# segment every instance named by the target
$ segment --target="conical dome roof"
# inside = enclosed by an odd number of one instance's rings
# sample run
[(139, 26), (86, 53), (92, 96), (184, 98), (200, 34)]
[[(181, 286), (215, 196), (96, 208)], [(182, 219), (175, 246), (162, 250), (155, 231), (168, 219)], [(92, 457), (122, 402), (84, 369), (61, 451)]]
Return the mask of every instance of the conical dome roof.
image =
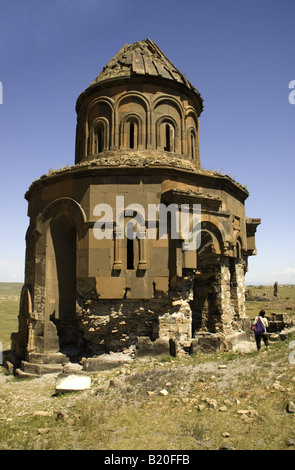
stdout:
[(100, 73), (90, 85), (90, 87), (107, 80), (111, 80), (119, 78), (127, 78), (135, 75), (148, 76), (153, 76), (165, 78), (184, 85), (199, 96), (201, 100), (200, 94), (186, 78), (170, 61), (153, 41), (148, 39), (136, 42), (129, 45), (127, 44), (118, 52), (114, 58), (110, 60)]

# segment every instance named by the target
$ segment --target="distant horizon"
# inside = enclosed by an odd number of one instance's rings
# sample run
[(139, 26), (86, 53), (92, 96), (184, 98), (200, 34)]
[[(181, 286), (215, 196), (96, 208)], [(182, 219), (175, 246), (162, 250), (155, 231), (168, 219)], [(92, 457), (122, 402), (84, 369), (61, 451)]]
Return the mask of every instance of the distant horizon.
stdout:
[[(274, 284), (275, 283), (265, 282), (256, 282), (254, 283), (245, 283), (245, 287), (249, 287), (253, 286), (257, 287), (258, 286), (273, 286)], [(0, 284), (20, 284), (24, 285), (24, 281), (0, 281)], [(295, 285), (295, 283), (293, 282), (287, 282), (279, 283), (278, 281), (278, 285), (281, 286), (291, 286)]]

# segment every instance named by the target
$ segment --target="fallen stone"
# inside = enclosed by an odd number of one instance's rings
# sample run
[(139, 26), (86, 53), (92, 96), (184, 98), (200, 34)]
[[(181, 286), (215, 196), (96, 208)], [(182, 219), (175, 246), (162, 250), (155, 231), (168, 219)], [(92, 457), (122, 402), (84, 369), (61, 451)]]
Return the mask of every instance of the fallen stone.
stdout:
[(50, 428), (39, 428), (38, 431), (37, 431), (39, 435), (46, 434), (50, 432)]
[(233, 445), (227, 442), (224, 442), (224, 444), (223, 442), (219, 448), (219, 450), (235, 450), (234, 447), (231, 446)]
[(286, 409), (288, 413), (295, 413), (295, 404), (293, 402), (289, 402), (287, 405), (287, 409)]
[(110, 380), (109, 385), (111, 387), (119, 388), (123, 388), (125, 385), (123, 381), (117, 378), (114, 378)]
[(159, 392), (162, 396), (167, 396), (168, 395), (168, 391), (165, 389), (164, 389)]
[(62, 373), (57, 376), (55, 389), (56, 393), (59, 393), (73, 391), (79, 391), (91, 388), (91, 378), (90, 376), (74, 374), (69, 375)]
[(37, 411), (33, 412), (33, 415), (36, 416), (51, 416), (52, 414), (52, 413), (48, 411), (44, 411), (40, 410), (41, 411)]
[(65, 365), (63, 371), (65, 373), (74, 373), (74, 374), (78, 372), (83, 370), (83, 366), (81, 364), (75, 363), (69, 363)]
[(286, 441), (286, 445), (289, 446), (295, 446), (295, 438), (288, 438)]
[(203, 411), (205, 409), (205, 405), (201, 404), (200, 404), (196, 406), (196, 409), (199, 411)]
[(219, 410), (219, 411), (223, 412), (227, 411), (227, 407), (224, 405), (220, 407)]

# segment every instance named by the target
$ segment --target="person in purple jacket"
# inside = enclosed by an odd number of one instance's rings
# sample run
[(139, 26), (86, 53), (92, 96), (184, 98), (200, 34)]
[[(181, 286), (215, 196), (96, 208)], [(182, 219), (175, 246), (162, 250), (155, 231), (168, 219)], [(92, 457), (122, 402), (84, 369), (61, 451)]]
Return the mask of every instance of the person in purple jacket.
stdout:
[(261, 310), (258, 315), (255, 319), (253, 324), (254, 326), (254, 331), (257, 348), (258, 352), (260, 351), (261, 347), (261, 340), (262, 338), (267, 349), (269, 349), (268, 340), (268, 338), (266, 332), (268, 326), (268, 322), (266, 318), (265, 317), (265, 311)]

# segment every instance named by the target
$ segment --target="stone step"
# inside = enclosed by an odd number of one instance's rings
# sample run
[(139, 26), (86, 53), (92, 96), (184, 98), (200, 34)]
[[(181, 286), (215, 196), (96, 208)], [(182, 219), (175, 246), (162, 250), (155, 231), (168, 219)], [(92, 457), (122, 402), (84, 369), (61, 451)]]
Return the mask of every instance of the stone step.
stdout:
[(28, 362), (38, 364), (66, 364), (70, 361), (66, 354), (59, 352), (55, 352), (57, 353), (29, 353), (28, 358)]
[(38, 375), (29, 373), (24, 371), (20, 369), (16, 369), (15, 372), (15, 376), (19, 378), (20, 379), (34, 378), (39, 377)]
[(31, 363), (26, 361), (22, 361), (21, 364), (21, 370), (27, 373), (39, 376), (46, 374), (53, 373), (62, 372), (63, 370), (63, 364), (59, 363), (60, 364), (45, 364)]

